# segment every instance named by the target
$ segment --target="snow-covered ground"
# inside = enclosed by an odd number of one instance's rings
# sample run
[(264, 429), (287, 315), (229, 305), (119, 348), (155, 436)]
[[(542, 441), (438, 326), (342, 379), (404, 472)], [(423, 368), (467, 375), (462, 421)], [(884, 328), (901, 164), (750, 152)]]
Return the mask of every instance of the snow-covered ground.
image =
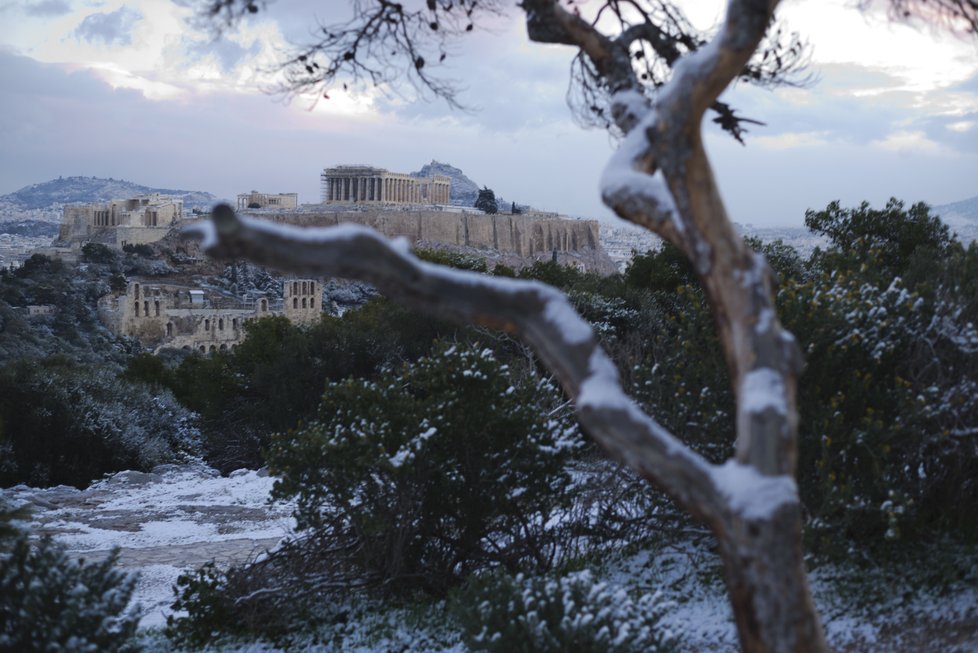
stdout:
[(134, 599), (146, 610), (141, 626), (162, 625), (173, 597), (172, 587), (179, 574), (212, 560), (219, 562), (241, 561), (278, 543), (293, 527), (290, 504), (269, 504), (268, 498), (274, 479), (256, 471), (240, 470), (225, 478), (201, 462), (188, 465), (163, 465), (148, 473), (129, 471), (117, 473), (82, 490), (65, 486), (41, 489), (18, 486), (3, 491), (16, 504), (27, 503), (31, 509), (36, 535), (50, 534), (67, 546), (70, 553), (89, 560), (103, 559), (113, 547), (121, 548), (120, 565), (141, 574)]
[[(219, 562), (240, 561), (273, 546), (294, 527), (290, 505), (267, 503), (274, 479), (257, 472), (241, 470), (224, 479), (203, 464), (161, 466), (150, 473), (120, 472), (83, 490), (63, 487), (37, 489), (20, 486), (2, 491), (17, 503), (31, 503), (36, 534), (51, 534), (78, 556), (93, 559), (105, 556), (112, 547), (121, 547), (120, 564), (141, 574), (135, 599), (146, 609), (143, 627), (162, 625), (173, 597), (172, 586), (179, 574), (210, 560)], [(812, 588), (831, 643), (841, 652), (961, 653), (978, 651), (978, 589), (973, 582), (941, 587), (921, 588), (914, 580), (929, 562), (921, 559), (919, 567), (905, 574), (860, 575), (833, 565), (818, 566), (811, 575)], [(722, 653), (738, 651), (736, 636), (716, 559), (706, 538), (696, 543), (670, 538), (646, 550), (609, 558), (594, 574), (613, 585), (662, 594), (673, 604), (664, 624), (682, 637), (684, 651)], [(424, 625), (404, 626), (405, 611), (396, 609), (367, 615), (358, 630), (346, 637), (342, 650), (370, 652), (376, 650), (424, 650), (465, 653), (457, 635), (427, 632)], [(275, 651), (274, 647), (254, 644), (226, 649), (237, 651)], [(442, 607), (431, 606), (432, 622), (444, 624)], [(978, 564), (966, 554), (959, 559), (963, 566)], [(962, 575), (973, 580), (977, 576), (973, 568)], [(163, 650), (170, 646), (156, 639)], [(309, 650), (335, 650), (311, 646)]]

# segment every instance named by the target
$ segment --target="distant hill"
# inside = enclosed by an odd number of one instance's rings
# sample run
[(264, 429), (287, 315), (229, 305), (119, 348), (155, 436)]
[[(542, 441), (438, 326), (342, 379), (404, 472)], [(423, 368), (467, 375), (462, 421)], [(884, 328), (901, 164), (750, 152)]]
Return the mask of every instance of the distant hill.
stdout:
[(123, 180), (73, 176), (65, 177), (27, 186), (7, 195), (0, 196), (0, 202), (20, 210), (43, 209), (58, 205), (107, 201), (113, 199), (120, 199), (155, 193), (176, 197), (183, 200), (185, 209), (190, 210), (194, 208), (208, 209), (219, 199), (208, 192), (156, 188), (146, 186)]
[(932, 212), (940, 216), (945, 223), (954, 231), (963, 242), (978, 240), (978, 195), (971, 198), (956, 202), (932, 207)]
[(451, 204), (459, 206), (473, 206), (477, 198), (480, 187), (465, 175), (463, 171), (450, 165), (433, 160), (418, 171), (409, 174), (415, 177), (429, 177), (435, 175), (442, 175), (451, 178), (450, 195)]
[[(429, 177), (433, 175), (441, 175), (449, 177), (451, 181), (450, 190), (450, 200), (452, 205), (473, 207), (482, 187), (467, 177), (463, 171), (449, 164), (438, 162), (433, 159), (430, 163), (426, 164), (418, 171), (409, 174), (415, 177)], [(502, 197), (497, 189), (493, 189), (500, 211), (508, 212), (512, 203)], [(531, 208), (527, 205), (519, 204), (520, 209), (526, 210)]]

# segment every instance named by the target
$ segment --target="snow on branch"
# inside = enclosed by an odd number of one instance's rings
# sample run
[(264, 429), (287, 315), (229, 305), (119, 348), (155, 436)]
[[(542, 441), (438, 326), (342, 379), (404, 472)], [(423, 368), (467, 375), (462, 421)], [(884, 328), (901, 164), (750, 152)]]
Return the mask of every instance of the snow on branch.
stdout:
[(552, 371), (567, 394), (576, 401), (578, 417), (587, 432), (613, 455), (670, 495), (685, 508), (709, 522), (721, 519), (730, 512), (727, 501), (717, 488), (711, 466), (640, 409), (622, 390), (616, 367), (598, 343), (590, 325), (579, 316), (563, 293), (539, 282), (492, 277), (477, 273), (455, 270), (419, 261), (409, 253), (403, 241), (392, 241), (366, 227), (348, 224), (325, 228), (298, 228), (237, 216), (228, 205), (215, 207), (212, 222), (196, 223), (185, 228), (185, 235), (202, 240), (202, 249), (216, 258), (243, 258), (295, 274), (325, 277), (336, 276), (366, 281), (401, 303), (463, 322), (479, 324), (513, 333), (535, 350), (546, 367)]

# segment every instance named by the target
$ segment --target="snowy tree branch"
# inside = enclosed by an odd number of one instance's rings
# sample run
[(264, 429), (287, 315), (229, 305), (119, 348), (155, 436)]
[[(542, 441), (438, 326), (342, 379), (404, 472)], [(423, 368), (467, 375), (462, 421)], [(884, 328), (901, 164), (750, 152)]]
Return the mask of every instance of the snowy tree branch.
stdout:
[(600, 346), (590, 326), (576, 313), (563, 293), (538, 282), (498, 278), (444, 268), (416, 260), (399, 241), (393, 242), (365, 227), (349, 224), (330, 228), (306, 229), (273, 224), (237, 216), (226, 204), (215, 208), (212, 223), (197, 223), (186, 228), (187, 235), (203, 239), (202, 246), (209, 255), (221, 258), (244, 258), (296, 274), (354, 278), (369, 282), (386, 294), (417, 309), (434, 312), (456, 320), (502, 329), (529, 343), (575, 403), (578, 416), (587, 432), (614, 456), (672, 496), (683, 507), (708, 522), (715, 522), (728, 513), (729, 498), (714, 480), (713, 467), (681, 443), (623, 393), (614, 364)]

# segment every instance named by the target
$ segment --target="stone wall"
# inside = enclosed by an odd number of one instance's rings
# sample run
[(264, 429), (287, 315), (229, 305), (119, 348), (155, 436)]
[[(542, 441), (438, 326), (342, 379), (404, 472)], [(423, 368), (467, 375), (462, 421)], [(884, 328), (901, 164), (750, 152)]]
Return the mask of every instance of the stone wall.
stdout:
[(152, 280), (133, 280), (127, 286), (126, 292), (110, 294), (100, 299), (98, 308), (100, 320), (119, 335), (134, 337), (149, 349), (177, 348), (204, 353), (233, 349), (245, 339), (245, 322), (268, 316), (283, 315), (296, 324), (311, 324), (321, 316), (321, 283), (311, 280), (290, 280), (285, 282), (285, 303), (267, 298), (247, 302), (215, 292)]
[(259, 218), (301, 226), (331, 226), (341, 223), (365, 224), (390, 237), (404, 236), (414, 244), (425, 241), (455, 246), (495, 250), (528, 258), (544, 254), (600, 249), (597, 220), (573, 220), (550, 215), (524, 215), (467, 213), (427, 210), (367, 210), (334, 212), (324, 211), (273, 212), (263, 211)]

